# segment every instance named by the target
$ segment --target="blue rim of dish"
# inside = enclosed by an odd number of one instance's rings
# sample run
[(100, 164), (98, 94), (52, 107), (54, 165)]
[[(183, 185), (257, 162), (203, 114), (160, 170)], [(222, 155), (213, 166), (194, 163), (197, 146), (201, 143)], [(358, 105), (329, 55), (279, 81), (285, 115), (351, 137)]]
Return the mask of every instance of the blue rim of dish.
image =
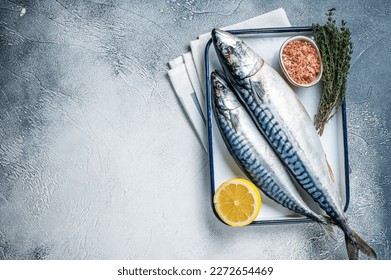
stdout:
[[(212, 133), (213, 129), (212, 122), (211, 95), (211, 87), (209, 69), (209, 52), (212, 41), (211, 38), (206, 45), (205, 50), (205, 72), (206, 88), (207, 122), (208, 142), (209, 164), (211, 191), (211, 205), (213, 212), (217, 218), (221, 221), (216, 212), (213, 203), (213, 196), (215, 192), (214, 166), (213, 151), (213, 140)], [(309, 33), (313, 31), (312, 26), (306, 26), (302, 27), (267, 28), (253, 29), (227, 30), (227, 31), (235, 35), (279, 34), (296, 33)], [(349, 162), (348, 156), (347, 123), (346, 104), (344, 100), (341, 107), (342, 115), (343, 142), (344, 150), (345, 183), (346, 199), (344, 208), (344, 212), (346, 212), (349, 206), (350, 199)], [(314, 222), (308, 218), (302, 217), (298, 217), (296, 218), (290, 218), (279, 220), (269, 220), (253, 221), (250, 225), (281, 224), (293, 223)]]

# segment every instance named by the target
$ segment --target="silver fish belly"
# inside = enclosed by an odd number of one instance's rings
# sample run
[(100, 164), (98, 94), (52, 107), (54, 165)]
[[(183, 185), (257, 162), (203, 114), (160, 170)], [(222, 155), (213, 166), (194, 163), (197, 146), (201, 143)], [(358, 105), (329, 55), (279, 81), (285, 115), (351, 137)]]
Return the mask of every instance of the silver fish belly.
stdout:
[(289, 175), (280, 160), (267, 141), (259, 132), (251, 117), (222, 77), (215, 73), (212, 73), (213, 96), (212, 99), (213, 109), (217, 124), (228, 150), (247, 177), (270, 198), (283, 206), (295, 212), (308, 217), (320, 223), (324, 224), (328, 223), (321, 216), (313, 212), (303, 201)]
[(376, 258), (375, 252), (349, 227), (332, 177), (320, 139), (306, 110), (292, 89), (278, 73), (240, 39), (227, 32), (214, 29), (212, 33), (213, 42), (220, 61), (233, 86), (253, 119), (259, 130), (265, 137), (298, 183), (319, 205), (344, 232), (349, 258), (354, 259), (358, 258), (358, 249), (371, 257)]

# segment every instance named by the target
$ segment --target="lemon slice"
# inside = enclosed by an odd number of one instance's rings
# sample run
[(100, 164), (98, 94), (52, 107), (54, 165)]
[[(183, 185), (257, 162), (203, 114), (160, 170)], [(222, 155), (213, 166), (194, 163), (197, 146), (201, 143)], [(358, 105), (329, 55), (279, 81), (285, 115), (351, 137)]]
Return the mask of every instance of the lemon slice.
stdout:
[(259, 213), (262, 201), (259, 191), (253, 183), (245, 179), (239, 178), (234, 178), (222, 183), (215, 193), (213, 199), (215, 210), (222, 221), (231, 226), (236, 227), (246, 226), (256, 219)]

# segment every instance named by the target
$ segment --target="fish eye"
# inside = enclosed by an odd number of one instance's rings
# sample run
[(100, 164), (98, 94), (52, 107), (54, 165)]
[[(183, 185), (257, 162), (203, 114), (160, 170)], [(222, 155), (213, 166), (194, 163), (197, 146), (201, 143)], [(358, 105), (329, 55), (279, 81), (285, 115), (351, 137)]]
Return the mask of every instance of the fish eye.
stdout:
[(220, 90), (223, 89), (223, 85), (222, 87), (221, 83), (217, 83), (216, 86), (216, 88)]
[(226, 55), (230, 53), (230, 49), (228, 47), (224, 47), (222, 50), (222, 52), (225, 56)]

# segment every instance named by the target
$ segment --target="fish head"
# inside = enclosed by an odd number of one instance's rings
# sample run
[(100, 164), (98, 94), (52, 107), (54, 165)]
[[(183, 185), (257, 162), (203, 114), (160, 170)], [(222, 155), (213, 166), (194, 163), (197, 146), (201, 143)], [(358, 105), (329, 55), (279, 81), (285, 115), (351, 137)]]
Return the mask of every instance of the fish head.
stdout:
[(253, 75), (260, 69), (263, 64), (263, 59), (242, 41), (242, 40), (228, 32), (216, 28), (212, 30), (212, 37), (216, 52), (219, 59), (223, 67), (225, 72), (229, 72), (236, 80), (240, 80), (244, 79)]
[(213, 96), (214, 105), (220, 112), (233, 110), (241, 106), (241, 104), (238, 98), (229, 85), (222, 74), (217, 71), (211, 72), (211, 80)]

